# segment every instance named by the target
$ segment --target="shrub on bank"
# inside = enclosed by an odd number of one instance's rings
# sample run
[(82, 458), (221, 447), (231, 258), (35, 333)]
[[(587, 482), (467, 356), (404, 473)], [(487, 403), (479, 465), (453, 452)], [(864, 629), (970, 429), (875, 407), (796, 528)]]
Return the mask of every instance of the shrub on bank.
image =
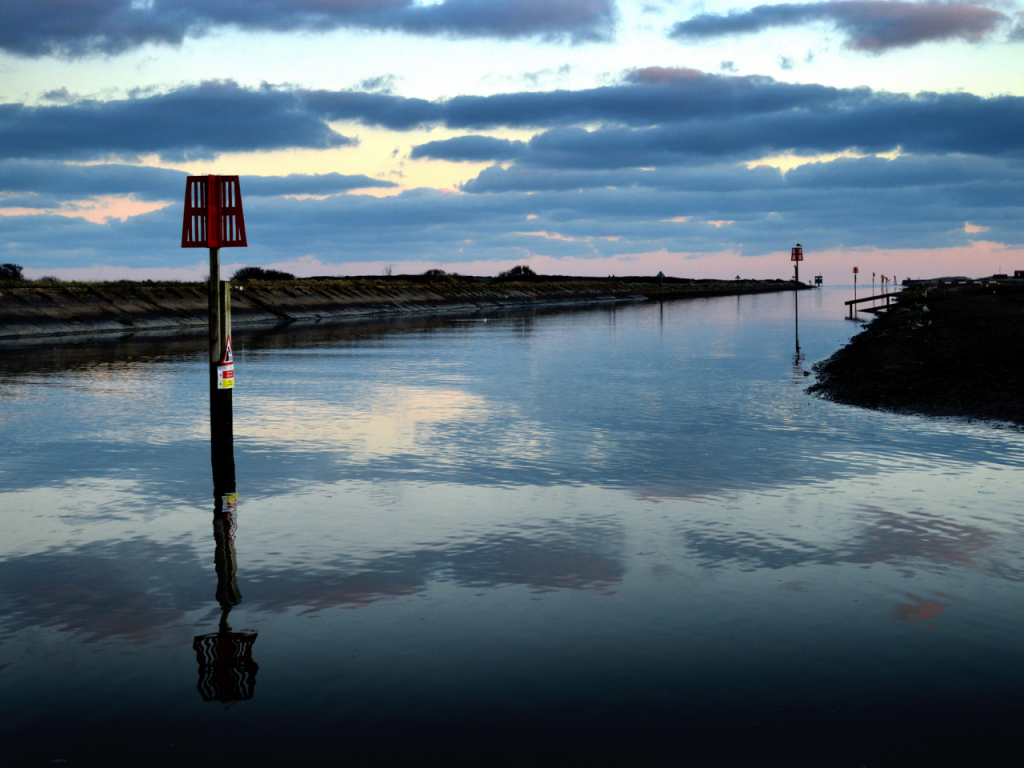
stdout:
[(236, 271), (232, 276), (232, 281), (237, 282), (245, 282), (253, 280), (270, 281), (274, 281), (295, 280), (296, 278), (294, 274), (272, 269), (267, 269), (255, 266), (246, 266)]

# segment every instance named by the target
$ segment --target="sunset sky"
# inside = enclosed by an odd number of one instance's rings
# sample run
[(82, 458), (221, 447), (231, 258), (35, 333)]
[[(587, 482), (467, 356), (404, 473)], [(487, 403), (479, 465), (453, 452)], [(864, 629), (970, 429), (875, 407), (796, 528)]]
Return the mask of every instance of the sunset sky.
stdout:
[(652, 0), (38, 0), (0, 3), (0, 259), (21, 265), (29, 277), (197, 279), (207, 272), (205, 251), (179, 248), (186, 174), (240, 174), (250, 247), (222, 253), (227, 268), (255, 263), (307, 275), (418, 272), (434, 268), (490, 275), (519, 262), (557, 274), (782, 277), (790, 275), (789, 248), (798, 240), (805, 248), (804, 278), (820, 270), (829, 284), (848, 282), (851, 269), (897, 276), (979, 275), (1024, 268), (1024, 6), (1014, 2), (960, 3), (851, 0), (766, 5)]

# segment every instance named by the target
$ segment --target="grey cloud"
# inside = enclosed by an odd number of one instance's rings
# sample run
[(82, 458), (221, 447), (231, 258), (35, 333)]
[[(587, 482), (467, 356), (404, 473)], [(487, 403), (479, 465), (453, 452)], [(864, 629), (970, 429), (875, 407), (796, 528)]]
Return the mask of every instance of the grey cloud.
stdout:
[[(174, 199), (183, 196), (185, 173), (167, 169), (119, 164), (97, 165), (70, 165), (53, 161), (0, 160), (0, 194), (33, 194), (65, 200), (84, 199), (109, 195), (126, 196), (130, 195), (141, 200), (159, 200)], [(0, 198), (0, 203), (10, 206), (10, 199)]]
[(929, 2), (903, 2), (899, 0), (839, 0), (831, 2), (761, 5), (748, 10), (734, 10), (724, 15), (704, 13), (677, 23), (671, 29), (670, 36), (677, 39), (696, 40), (763, 31), (768, 28), (803, 25), (819, 21), (831, 22), (847, 37), (846, 47), (878, 54), (894, 48), (913, 46), (925, 42), (959, 39), (977, 43), (989, 37), (1010, 19), (999, 11), (972, 4)]
[[(648, 165), (702, 156), (744, 156), (766, 150), (835, 151), (852, 148), (889, 150), (899, 145), (911, 151), (943, 151), (982, 154), (1019, 152), (1024, 121), (1024, 98), (1013, 96), (984, 98), (968, 94), (901, 94), (778, 82), (768, 77), (732, 77), (671, 68), (648, 68), (631, 72), (622, 85), (575, 91), (522, 92), (489, 96), (463, 96), (437, 101), (351, 91), (307, 91), (268, 87), (248, 89), (231, 82), (208, 82), (165, 93), (104, 102), (90, 101), (34, 107), (17, 104), (0, 104), (0, 158), (90, 159), (158, 154), (169, 160), (213, 157), (222, 152), (271, 150), (292, 147), (327, 148), (354, 144), (354, 140), (333, 131), (328, 121), (350, 120), (397, 130), (438, 125), (459, 129), (542, 127), (555, 129), (532, 139), (524, 161), (572, 165), (583, 163)], [(462, 143), (473, 158), (507, 159), (519, 147), (473, 140)], [(431, 142), (431, 151), (457, 151), (458, 145)], [(588, 133), (573, 127), (582, 124), (604, 126)], [(581, 142), (577, 147), (561, 141), (559, 137)], [(599, 144), (606, 145), (596, 157), (591, 150)]]
[[(69, 165), (53, 161), (0, 160), (0, 207), (53, 208), (70, 201), (110, 196), (126, 196), (145, 201), (178, 200), (183, 196), (186, 172), (159, 168), (118, 164), (94, 165)], [(396, 187), (396, 183), (364, 176), (330, 173), (317, 175), (295, 174), (284, 176), (242, 176), (243, 197), (266, 197), (288, 195), (333, 195), (359, 189)]]
[(189, 37), (200, 37), (217, 27), (232, 27), (244, 30), (285, 32), (297, 30), (319, 32), (345, 27), (400, 31), (415, 34), (506, 38), (538, 37), (545, 40), (569, 39), (576, 41), (608, 39), (612, 33), (617, 12), (613, 0), (447, 0), (434, 4), (423, 5), (411, 0), (281, 0), (204, 2), (200, 0), (152, 0), (149, 4), (127, 0), (77, 0), (72, 4), (59, 0), (0, 3), (0, 49), (23, 56), (117, 54), (148, 43), (178, 45)]
[(763, 114), (703, 118), (646, 128), (606, 127), (591, 130), (575, 127), (553, 129), (534, 136), (516, 162), (540, 167), (593, 169), (674, 165), (753, 159), (772, 153), (790, 151), (800, 154), (839, 152), (852, 149), (867, 152), (887, 152), (901, 147), (905, 152), (1020, 156), (1024, 147), (1024, 99), (1017, 97), (980, 98), (969, 94), (922, 94), (914, 98), (893, 94), (874, 94), (851, 103), (813, 109), (791, 109)]
[(993, 158), (966, 156), (903, 155), (893, 160), (878, 157), (848, 158), (804, 164), (784, 174), (772, 166), (719, 165), (692, 167), (666, 167), (648, 170), (633, 168), (603, 170), (554, 169), (517, 165), (506, 168), (491, 166), (461, 187), (464, 191), (475, 194), (515, 192), (565, 191), (607, 188), (644, 188), (668, 190), (684, 190), (691, 194), (704, 193), (729, 193), (803, 188), (820, 190), (863, 189), (881, 189), (978, 185), (993, 189), (1024, 183), (1024, 165)]
[(425, 99), (400, 97), (385, 94), (354, 91), (331, 91), (319, 90), (302, 92), (301, 97), (307, 111), (324, 119), (337, 121), (344, 120), (353, 120), (394, 130), (406, 130), (434, 123), (442, 123), (445, 119), (445, 102), (429, 102)]
[[(426, 189), (384, 198), (342, 195), (325, 199), (255, 198), (247, 205), (248, 262), (271, 263), (310, 254), (325, 262), (427, 259), (440, 262), (525, 258), (532, 254), (585, 257), (658, 251), (709, 253), (734, 249), (749, 255), (767, 253), (792, 240), (792, 231), (820, 249), (846, 247), (932, 248), (970, 244), (974, 236), (964, 232), (964, 220), (989, 228), (983, 238), (1007, 244), (1024, 244), (1024, 163), (989, 158), (904, 158), (891, 161), (869, 158), (806, 166), (782, 176), (775, 169), (735, 167), (593, 172), (594, 183), (586, 183), (587, 172), (575, 172), (576, 188), (550, 182), (558, 175), (536, 168), (491, 169), (466, 187), (481, 192), (485, 181), (492, 182), (493, 194), (446, 195)], [(176, 205), (160, 211), (102, 225), (55, 216), (0, 216), (0, 234), (10, 260), (36, 268), (112, 263), (137, 266), (191, 264), (193, 255), (175, 247), (181, 213)], [(525, 172), (537, 172), (548, 184), (524, 181)], [(497, 191), (506, 174), (521, 183)], [(716, 228), (705, 221), (730, 220), (734, 224)], [(531, 233), (558, 233), (560, 240)]]
[(267, 150), (299, 147), (321, 149), (351, 145), (355, 141), (332, 130), (322, 117), (308, 110), (298, 93), (267, 87), (247, 90), (232, 82), (212, 81), (164, 93), (110, 101), (85, 100), (68, 104), (32, 107), (14, 103), (0, 104), (0, 157), (81, 159), (110, 156), (133, 157), (155, 153), (168, 160), (211, 158), (223, 152)]
[(376, 92), (389, 95), (394, 92), (397, 81), (396, 75), (390, 74), (371, 77), (364, 79), (359, 83), (358, 90), (366, 92)]
[(523, 154), (527, 147), (526, 142), (472, 135), (457, 137), (452, 139), (435, 141), (415, 146), (409, 156), (414, 159), (425, 158), (476, 162), (494, 160), (512, 160)]

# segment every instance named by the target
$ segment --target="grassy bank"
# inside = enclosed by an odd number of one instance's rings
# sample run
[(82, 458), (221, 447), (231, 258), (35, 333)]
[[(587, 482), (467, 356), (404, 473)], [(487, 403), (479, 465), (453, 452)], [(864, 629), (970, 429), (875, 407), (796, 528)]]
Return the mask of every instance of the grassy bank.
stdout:
[[(254, 280), (232, 285), (232, 312), (234, 325), (335, 321), (420, 312), (480, 312), (527, 306), (553, 306), (793, 290), (792, 282), (741, 280), (718, 281), (671, 278), (590, 278), (537, 276), (524, 280), (473, 277), (416, 275), (410, 276)], [(135, 330), (193, 330), (207, 323), (207, 283), (118, 281), (98, 283), (0, 282), (0, 338), (120, 332)]]

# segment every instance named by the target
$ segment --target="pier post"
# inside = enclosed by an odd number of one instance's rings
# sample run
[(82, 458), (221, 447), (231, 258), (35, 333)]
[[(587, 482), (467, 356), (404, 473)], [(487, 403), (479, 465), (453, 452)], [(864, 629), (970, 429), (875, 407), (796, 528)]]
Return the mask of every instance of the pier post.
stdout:
[(224, 359), (231, 333), (230, 304), (230, 282), (220, 280), (219, 248), (210, 248), (209, 321), (210, 360), (209, 367), (211, 446), (211, 460), (214, 482), (214, 495), (217, 505), (221, 504), (224, 497), (232, 495), (236, 493), (235, 468), (233, 454), (233, 418), (232, 389), (218, 387), (218, 367)]
[[(209, 248), (210, 263), (208, 293), (210, 361), (211, 366), (216, 366), (220, 360), (221, 345), (220, 326), (220, 269), (219, 248)], [(213, 391), (216, 387), (216, 382), (213, 378)]]

